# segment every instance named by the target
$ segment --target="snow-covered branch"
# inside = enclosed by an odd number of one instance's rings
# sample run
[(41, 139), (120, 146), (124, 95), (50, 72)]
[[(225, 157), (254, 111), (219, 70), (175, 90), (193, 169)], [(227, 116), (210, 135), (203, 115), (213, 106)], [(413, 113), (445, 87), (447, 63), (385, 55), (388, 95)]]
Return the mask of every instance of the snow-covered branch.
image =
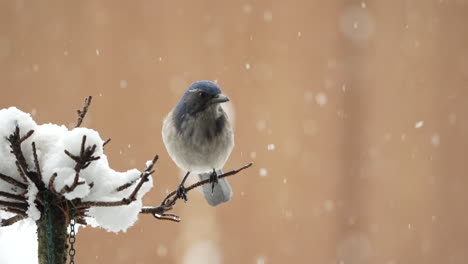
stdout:
[[(145, 169), (141, 172), (135, 169), (124, 172), (117, 172), (110, 168), (107, 157), (104, 153), (104, 147), (111, 139), (102, 140), (98, 132), (91, 129), (80, 127), (88, 111), (92, 97), (87, 97), (82, 109), (77, 111), (78, 115), (76, 127), (70, 130), (63, 126), (51, 124), (37, 125), (28, 114), (13, 107), (0, 110), (0, 209), (14, 214), (11, 218), (0, 220), (0, 226), (10, 225), (18, 221), (28, 218), (38, 222), (48, 206), (54, 206), (61, 213), (65, 223), (69, 223), (72, 212), (77, 223), (103, 227), (109, 231), (115, 232), (124, 231), (135, 223), (139, 214), (151, 214), (159, 220), (181, 221), (178, 215), (167, 213), (174, 208), (179, 197), (176, 190), (170, 192), (163, 200), (159, 206), (142, 207), (142, 197), (153, 187), (152, 176), (158, 156), (147, 162)], [(219, 178), (232, 176), (253, 165), (250, 163), (238, 169), (224, 173)], [(187, 192), (211, 181), (205, 179), (186, 188)]]

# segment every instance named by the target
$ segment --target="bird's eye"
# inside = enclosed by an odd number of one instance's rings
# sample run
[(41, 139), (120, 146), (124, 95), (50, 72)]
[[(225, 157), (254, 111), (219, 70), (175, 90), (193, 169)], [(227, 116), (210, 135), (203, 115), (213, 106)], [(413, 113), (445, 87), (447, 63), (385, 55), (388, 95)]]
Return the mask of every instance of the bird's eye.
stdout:
[(202, 92), (200, 92), (198, 93), (199, 97), (205, 97), (206, 94)]

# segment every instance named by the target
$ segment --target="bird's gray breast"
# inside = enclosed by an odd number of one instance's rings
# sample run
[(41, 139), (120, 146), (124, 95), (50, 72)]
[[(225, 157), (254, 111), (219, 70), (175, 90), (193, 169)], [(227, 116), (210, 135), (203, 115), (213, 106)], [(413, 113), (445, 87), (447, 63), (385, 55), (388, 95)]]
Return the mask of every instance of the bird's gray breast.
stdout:
[(163, 131), (163, 138), (169, 153), (179, 167), (194, 172), (205, 172), (214, 168), (218, 169), (222, 168), (230, 154), (234, 144), (234, 140), (232, 130), (226, 115), (220, 106), (216, 105), (196, 115), (184, 114), (176, 114), (173, 110), (164, 122)]

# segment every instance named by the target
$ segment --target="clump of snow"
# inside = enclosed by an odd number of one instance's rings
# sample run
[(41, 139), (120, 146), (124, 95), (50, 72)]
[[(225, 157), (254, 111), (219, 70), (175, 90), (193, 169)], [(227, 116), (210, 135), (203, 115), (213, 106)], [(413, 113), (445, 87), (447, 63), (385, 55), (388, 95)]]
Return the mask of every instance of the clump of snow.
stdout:
[(30, 182), (29, 183), (29, 184), (27, 192), (27, 202), (29, 206), (28, 207), (27, 214), (29, 218), (35, 221), (39, 220), (41, 215), (40, 212), (36, 206), (35, 201), (36, 197), (38, 193), (38, 190), (36, 186)]
[[(1, 251), (0, 258), (0, 263), (5, 264), (12, 264), (23, 263), (34, 264), (38, 263), (38, 255), (37, 248), (38, 250), (37, 229), (35, 222), (29, 219), (28, 219), (12, 225), (0, 228), (0, 247)], [(14, 215), (0, 210), (0, 219), (5, 219)]]
[[(86, 183), (77, 186), (74, 190), (63, 194), (66, 199), (71, 200), (79, 198), (83, 201), (121, 201), (132, 193), (138, 181), (140, 171), (133, 169), (123, 172), (118, 172), (110, 168), (108, 160), (103, 151), (103, 141), (98, 132), (87, 128), (76, 128), (69, 130), (64, 126), (49, 124), (37, 125), (29, 114), (23, 112), (14, 107), (0, 110), (0, 173), (10, 176), (19, 181), (24, 182), (17, 170), (14, 156), (11, 152), (10, 145), (7, 139), (15, 130), (18, 125), (20, 129), (20, 136), (24, 135), (30, 130), (34, 130), (32, 136), (23, 142), (21, 147), (27, 163), (30, 170), (35, 170), (31, 143), (35, 142), (42, 175), (42, 180), (47, 187), (53, 174), (57, 174), (53, 187), (57, 193), (64, 188), (73, 184), (76, 173), (75, 168), (76, 162), (64, 153), (66, 149), (72, 155), (79, 156), (83, 138), (86, 137), (85, 148), (96, 145), (93, 156), (101, 158), (94, 161), (86, 168), (80, 171), (78, 181)], [(93, 207), (88, 211), (89, 221), (109, 231), (115, 232), (124, 231), (135, 223), (142, 206), (141, 198), (151, 189), (153, 185), (151, 176), (148, 182), (144, 183), (137, 196), (135, 201), (127, 205), (115, 207)], [(26, 195), (29, 206), (27, 212), (29, 218), (35, 221), (40, 218), (40, 212), (36, 207), (35, 202), (38, 191), (34, 184), (29, 183)], [(0, 180), (0, 191), (16, 194), (21, 194), (24, 190)], [(133, 183), (132, 186), (122, 191), (115, 191), (118, 187), (127, 183)]]

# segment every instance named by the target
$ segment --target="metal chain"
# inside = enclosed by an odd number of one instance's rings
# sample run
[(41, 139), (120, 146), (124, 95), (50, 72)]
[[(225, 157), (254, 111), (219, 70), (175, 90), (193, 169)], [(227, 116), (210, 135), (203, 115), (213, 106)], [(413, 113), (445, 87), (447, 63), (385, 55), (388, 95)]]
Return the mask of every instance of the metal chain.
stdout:
[(69, 253), (68, 251), (70, 258), (70, 264), (74, 264), (74, 257), (76, 253), (76, 251), (74, 247), (74, 244), (76, 240), (75, 233), (75, 223), (74, 208), (71, 209), (70, 222), (70, 233), (68, 239), (69, 244), (70, 246)]
[(54, 264), (55, 262), (55, 250), (53, 241), (52, 222), (52, 216), (50, 210), (49, 190), (45, 190), (44, 193), (44, 209), (46, 225), (46, 235), (48, 254), (48, 264)]

